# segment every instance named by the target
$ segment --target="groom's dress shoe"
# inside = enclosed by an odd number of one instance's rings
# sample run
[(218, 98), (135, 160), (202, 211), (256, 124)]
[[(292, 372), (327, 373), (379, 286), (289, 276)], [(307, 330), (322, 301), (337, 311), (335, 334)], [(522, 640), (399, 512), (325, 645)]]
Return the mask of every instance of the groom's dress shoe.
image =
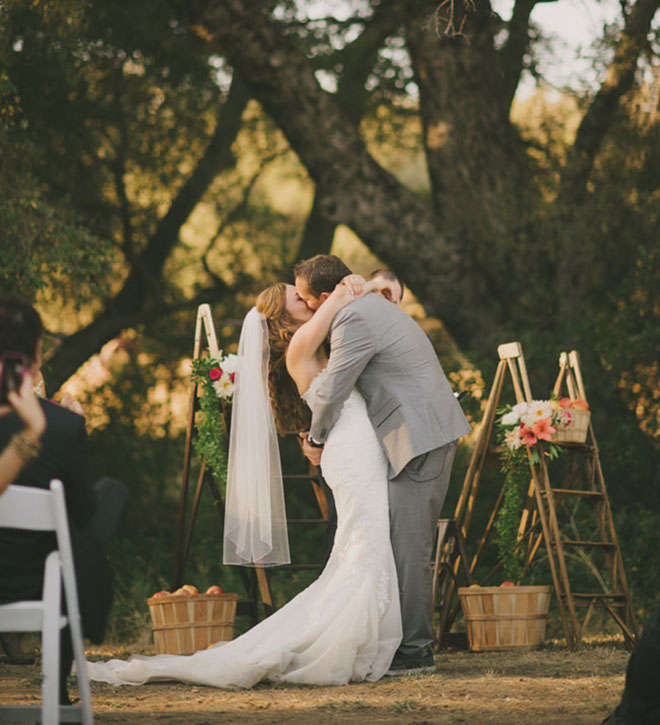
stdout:
[(389, 669), (386, 673), (386, 676), (399, 676), (416, 674), (431, 673), (435, 671), (435, 663), (433, 654), (431, 650), (418, 655), (406, 655), (403, 653), (397, 653), (392, 662)]

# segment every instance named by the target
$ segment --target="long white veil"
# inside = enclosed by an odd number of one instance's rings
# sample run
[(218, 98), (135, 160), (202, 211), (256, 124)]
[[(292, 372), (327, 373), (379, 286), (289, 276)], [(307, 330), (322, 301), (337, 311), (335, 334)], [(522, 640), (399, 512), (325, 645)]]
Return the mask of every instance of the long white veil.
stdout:
[(238, 360), (232, 409), (228, 466), (224, 535), (223, 560), (224, 564), (243, 565), (274, 566), (290, 562), (280, 459), (273, 413), (270, 405), (268, 386), (268, 366), (269, 352), (267, 326), (264, 318), (253, 306), (244, 319), (239, 342)]

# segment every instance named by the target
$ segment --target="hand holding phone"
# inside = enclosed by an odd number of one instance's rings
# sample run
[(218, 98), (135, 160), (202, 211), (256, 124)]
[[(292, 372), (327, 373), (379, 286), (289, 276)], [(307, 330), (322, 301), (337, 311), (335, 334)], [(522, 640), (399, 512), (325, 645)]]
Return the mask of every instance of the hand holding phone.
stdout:
[(8, 392), (18, 392), (21, 388), (28, 367), (26, 357), (20, 353), (8, 352), (0, 356), (0, 404), (9, 404)]

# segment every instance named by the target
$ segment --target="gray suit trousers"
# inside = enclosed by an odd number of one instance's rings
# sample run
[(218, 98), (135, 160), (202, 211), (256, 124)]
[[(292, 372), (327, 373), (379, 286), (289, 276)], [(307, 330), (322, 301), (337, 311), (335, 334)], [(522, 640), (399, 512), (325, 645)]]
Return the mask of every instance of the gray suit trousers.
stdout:
[(457, 445), (455, 441), (410, 460), (398, 476), (388, 482), (390, 514), (390, 534), (398, 578), (403, 628), (403, 638), (398, 651), (410, 656), (420, 656), (433, 642), (432, 617), (432, 572), (430, 564), (437, 523), (446, 495)]

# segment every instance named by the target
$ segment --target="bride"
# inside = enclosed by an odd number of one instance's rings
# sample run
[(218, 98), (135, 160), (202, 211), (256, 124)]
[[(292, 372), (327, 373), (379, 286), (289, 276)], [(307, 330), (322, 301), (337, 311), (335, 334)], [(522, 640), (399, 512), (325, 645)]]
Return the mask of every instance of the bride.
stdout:
[[(398, 586), (389, 535), (386, 460), (367, 415), (364, 399), (354, 389), (326, 441), (321, 462), (323, 475), (335, 495), (338, 523), (333, 551), (320, 577), (285, 606), (236, 639), (187, 656), (165, 655), (88, 663), (90, 678), (115, 684), (141, 684), (150, 680), (172, 679), (225, 688), (248, 688), (263, 680), (318, 685), (343, 685), (350, 681), (377, 680), (386, 673), (402, 637)], [(312, 401), (311, 392), (324, 374), (327, 358), (324, 343), (335, 313), (361, 293), (382, 288), (382, 280), (360, 286), (339, 284), (314, 315), (292, 285), (279, 283), (263, 291), (244, 320), (239, 346), (239, 364), (232, 413), (224, 551), (224, 563), (274, 565), (289, 561), (279, 459), (274, 422), (281, 433), (300, 430), (305, 417), (301, 398)]]

